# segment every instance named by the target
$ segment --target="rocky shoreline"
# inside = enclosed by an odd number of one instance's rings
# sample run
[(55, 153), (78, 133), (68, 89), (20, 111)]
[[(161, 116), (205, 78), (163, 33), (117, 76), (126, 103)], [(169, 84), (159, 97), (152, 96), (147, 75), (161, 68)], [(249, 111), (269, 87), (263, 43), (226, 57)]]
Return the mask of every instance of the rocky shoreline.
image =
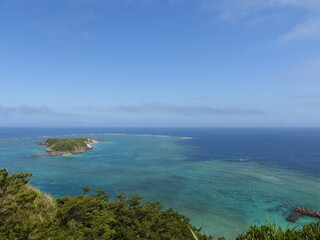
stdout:
[[(65, 156), (83, 153), (90, 150), (95, 149), (90, 145), (93, 144), (98, 143), (98, 141), (92, 138), (88, 138), (86, 139), (48, 139), (42, 142), (38, 143), (38, 145), (44, 145), (48, 146), (44, 150), (49, 153), (49, 156)], [(67, 142), (68, 141), (69, 146), (71, 143), (72, 150), (65, 150), (61, 149), (61, 151), (57, 145), (62, 142)], [(50, 140), (56, 140), (54, 141), (58, 143), (51, 143)], [(83, 146), (79, 146), (79, 141), (82, 145)], [(74, 142), (74, 146), (72, 146), (73, 140)], [(37, 157), (34, 154), (33, 157)]]

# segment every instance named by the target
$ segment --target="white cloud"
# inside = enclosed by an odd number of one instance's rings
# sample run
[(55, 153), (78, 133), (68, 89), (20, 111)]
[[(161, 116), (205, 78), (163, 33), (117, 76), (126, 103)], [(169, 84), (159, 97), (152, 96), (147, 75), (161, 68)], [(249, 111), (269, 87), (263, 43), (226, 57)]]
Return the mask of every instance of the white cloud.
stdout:
[(7, 107), (0, 105), (0, 116), (20, 115), (36, 115), (55, 116), (73, 116), (73, 114), (70, 114), (57, 112), (53, 110), (46, 106), (41, 106), (37, 107), (25, 105), (23, 105), (12, 107)]
[(298, 25), (291, 31), (280, 37), (279, 42), (286, 42), (294, 40), (320, 40), (320, 17), (316, 18), (313, 18), (306, 21)]
[(287, 16), (286, 13), (294, 11), (293, 12), (300, 14), (306, 18), (303, 20), (278, 39), (278, 42), (285, 42), (297, 40), (320, 40), (320, 0), (203, 0), (203, 7), (210, 11), (215, 11), (219, 20), (231, 22), (251, 22), (258, 18), (257, 22), (261, 22), (261, 18), (269, 21), (273, 19), (279, 20), (279, 15)]
[(121, 111), (132, 113), (151, 112), (160, 112), (172, 114), (185, 115), (196, 115), (200, 114), (221, 115), (235, 115), (242, 116), (253, 115), (257, 115), (264, 114), (264, 112), (258, 109), (246, 108), (247, 107), (237, 106), (226, 107), (208, 106), (203, 105), (199, 106), (185, 106), (173, 105), (162, 103), (147, 103), (149, 104), (120, 106), (111, 109)]

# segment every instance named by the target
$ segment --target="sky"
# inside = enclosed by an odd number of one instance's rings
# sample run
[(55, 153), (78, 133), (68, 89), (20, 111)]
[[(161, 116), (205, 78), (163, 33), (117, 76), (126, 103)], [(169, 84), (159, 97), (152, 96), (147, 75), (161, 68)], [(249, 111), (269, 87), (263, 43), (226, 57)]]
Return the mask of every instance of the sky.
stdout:
[(55, 0), (0, 0), (0, 126), (105, 127), (305, 127), (320, 127), (320, 0)]

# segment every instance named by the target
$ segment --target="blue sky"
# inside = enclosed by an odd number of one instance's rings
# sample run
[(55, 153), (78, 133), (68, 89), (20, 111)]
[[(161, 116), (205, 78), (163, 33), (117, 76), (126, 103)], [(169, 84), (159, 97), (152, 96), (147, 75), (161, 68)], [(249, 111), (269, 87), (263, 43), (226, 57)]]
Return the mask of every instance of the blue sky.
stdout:
[(320, 0), (104, 0), (0, 0), (0, 126), (190, 126), (217, 127), (320, 126)]

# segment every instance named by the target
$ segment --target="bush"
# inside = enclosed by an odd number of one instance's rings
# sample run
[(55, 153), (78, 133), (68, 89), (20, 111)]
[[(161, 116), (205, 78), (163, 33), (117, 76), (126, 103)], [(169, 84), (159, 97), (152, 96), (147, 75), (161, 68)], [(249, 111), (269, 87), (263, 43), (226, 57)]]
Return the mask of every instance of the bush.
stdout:
[(302, 239), (307, 240), (320, 240), (320, 222), (308, 225), (304, 225), (302, 229), (290, 229), (288, 228), (284, 229), (274, 224), (269, 223), (269, 225), (259, 227), (255, 226), (250, 227), (247, 233), (243, 234), (239, 234), (236, 240), (283, 240), (298, 240)]
[(34, 239), (35, 236), (43, 236), (41, 229), (44, 229), (51, 226), (51, 225), (55, 220), (57, 209), (57, 204), (53, 197), (43, 193), (27, 184), (28, 182), (28, 178), (32, 174), (24, 173), (20, 173), (9, 176), (7, 170), (0, 170), (0, 239)]
[[(119, 194), (115, 200), (111, 201), (109, 196), (105, 191), (83, 187), (83, 194), (73, 197), (67, 196), (56, 199), (49, 195), (41, 192), (28, 184), (30, 173), (17, 173), (9, 176), (7, 170), (3, 169), (0, 173), (0, 240), (23, 240), (27, 239), (40, 240), (74, 240), (78, 239), (93, 240), (197, 240), (212, 240), (211, 236), (201, 234), (200, 230), (191, 225), (189, 219), (171, 209), (164, 210), (162, 205), (158, 202), (142, 202), (140, 196), (135, 195), (127, 199), (123, 193)], [(235, 240), (320, 240), (320, 223), (306, 225), (301, 229), (284, 229), (271, 223), (264, 227), (250, 226), (248, 232), (237, 236)]]
[(163, 210), (163, 206), (159, 203), (145, 202), (141, 202), (142, 197), (136, 196), (127, 199), (123, 193), (117, 196), (116, 201), (111, 201), (109, 196), (104, 191), (83, 187), (84, 194), (73, 197), (68, 196), (56, 199), (46, 194), (42, 193), (28, 184), (28, 178), (32, 174), (20, 173), (9, 176), (7, 170), (0, 170), (0, 239), (50, 239), (54, 240), (69, 239), (94, 239), (127, 240), (168, 239), (195, 240), (190, 229), (194, 232), (199, 240), (209, 240), (213, 238), (200, 233), (200, 229), (195, 228), (189, 223), (189, 219), (171, 209)]

